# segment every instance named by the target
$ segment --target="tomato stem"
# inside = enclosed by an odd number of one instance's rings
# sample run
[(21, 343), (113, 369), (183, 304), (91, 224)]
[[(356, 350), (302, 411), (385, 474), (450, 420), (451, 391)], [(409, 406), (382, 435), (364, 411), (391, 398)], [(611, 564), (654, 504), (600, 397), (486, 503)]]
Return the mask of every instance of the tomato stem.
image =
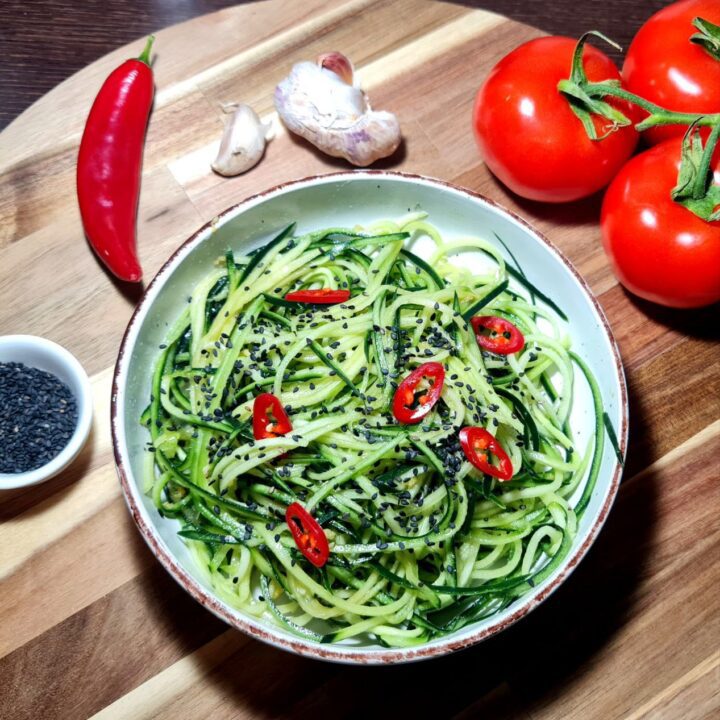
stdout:
[[(596, 31), (590, 31), (581, 36), (575, 47), (572, 60), (570, 78), (561, 80), (557, 87), (560, 92), (565, 95), (573, 112), (582, 123), (587, 134), (591, 140), (601, 140), (618, 129), (632, 124), (631, 120), (617, 108), (601, 99), (592, 97), (584, 90), (589, 83), (584, 69), (583, 60), (585, 45), (590, 36), (597, 36), (620, 50), (621, 48), (604, 35)], [(611, 125), (602, 135), (598, 135), (597, 129), (593, 120), (593, 116), (605, 118), (610, 121)], [(607, 84), (619, 86), (619, 82), (607, 81)]]
[(705, 145), (703, 144), (697, 122), (688, 128), (682, 142), (681, 160), (677, 184), (671, 191), (672, 200), (683, 206), (703, 220), (712, 222), (720, 220), (720, 185), (713, 182), (714, 176), (711, 167), (712, 158), (720, 135), (720, 121), (714, 127)]
[(592, 36), (600, 38), (613, 47), (618, 51), (622, 52), (622, 47), (599, 31), (592, 30), (585, 33), (581, 36), (576, 45), (573, 55), (571, 70), (571, 80), (579, 84), (587, 81), (582, 61), (582, 57), (584, 52), (584, 47), (588, 39)]
[(623, 99), (640, 107), (651, 115), (636, 126), (637, 131), (642, 131), (650, 127), (675, 124), (688, 125), (695, 123), (701, 126), (710, 126), (720, 121), (720, 113), (705, 115), (690, 113), (682, 113), (668, 110), (626, 90), (614, 84), (603, 82), (599, 83), (583, 83), (583, 89), (591, 97), (601, 97), (609, 95)]
[[(665, 125), (689, 125), (712, 126), (720, 122), (720, 113), (705, 115), (700, 114), (675, 112), (662, 107), (622, 88), (618, 81), (610, 80), (599, 82), (590, 82), (587, 77), (582, 60), (585, 45), (590, 36), (598, 37), (619, 49), (615, 43), (598, 31), (591, 31), (581, 36), (576, 45), (571, 66), (570, 78), (561, 80), (558, 84), (558, 90), (566, 96), (571, 108), (581, 121), (589, 137), (593, 140), (599, 140), (631, 122), (623, 113), (603, 100), (609, 96), (624, 100), (645, 110), (649, 115), (634, 127), (639, 133), (651, 127)], [(599, 137), (590, 116), (600, 116), (612, 122), (607, 132)]]
[(690, 41), (698, 45), (715, 60), (720, 61), (720, 26), (719, 26), (699, 17), (695, 17), (692, 23), (700, 32), (694, 34), (690, 37)]
[(700, 199), (704, 197), (708, 191), (708, 178), (710, 174), (710, 167), (713, 156), (720, 134), (720, 121), (717, 120), (706, 142), (698, 169), (698, 173), (693, 188), (693, 198)]

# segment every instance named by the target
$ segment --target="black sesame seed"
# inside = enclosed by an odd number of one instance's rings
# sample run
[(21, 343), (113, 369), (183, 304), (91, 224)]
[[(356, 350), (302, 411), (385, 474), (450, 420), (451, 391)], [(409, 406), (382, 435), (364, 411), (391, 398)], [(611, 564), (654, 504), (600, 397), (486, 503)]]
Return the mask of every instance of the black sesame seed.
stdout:
[(45, 465), (63, 449), (74, 432), (78, 416), (75, 398), (68, 387), (53, 374), (19, 363), (0, 363), (0, 472), (14, 473), (25, 472)]

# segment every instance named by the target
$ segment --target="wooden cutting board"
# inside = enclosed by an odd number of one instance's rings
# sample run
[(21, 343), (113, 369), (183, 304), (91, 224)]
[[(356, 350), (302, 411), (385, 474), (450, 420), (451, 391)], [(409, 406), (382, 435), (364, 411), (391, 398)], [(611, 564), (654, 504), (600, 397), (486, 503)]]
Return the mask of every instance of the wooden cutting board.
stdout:
[(122, 333), (141, 289), (118, 286), (99, 266), (83, 240), (74, 191), (75, 158), (84, 120), (101, 82), (123, 59), (140, 54), (141, 40), (98, 61), (50, 92), (0, 134), (0, 332), (44, 335), (68, 347), (92, 374), (96, 416), (90, 443), (70, 469), (43, 486), (0, 494), (0, 718), (109, 718), (262, 717), (410, 717), (599, 718), (704, 718), (720, 712), (720, 488), (717, 459), (720, 441), (720, 353), (709, 312), (677, 314), (633, 300), (615, 283), (599, 244), (598, 198), (558, 208), (520, 201), (496, 183), (480, 162), (469, 127), (473, 95), (488, 69), (515, 45), (540, 34), (537, 30), (464, 5), (416, 0), (357, 0), (286, 2), (272, 0), (232, 8), (158, 32), (155, 47), (156, 102), (147, 137), (138, 227), (140, 255), (148, 279), (187, 236), (222, 209), (261, 189), (295, 178), (346, 167), (280, 132), (257, 169), (233, 180), (217, 177), (208, 168), (222, 130), (222, 102), (245, 101), (263, 115), (272, 114), (272, 90), (293, 62), (341, 48), (354, 60), (375, 107), (396, 112), (406, 137), (402, 151), (381, 166), (435, 176), (479, 191), (524, 215), (565, 252), (589, 282), (608, 315), (623, 354), (631, 396), (631, 438), (626, 479), (599, 542), (566, 585), (525, 621), (470, 651), (420, 665), (372, 669), (334, 666), (285, 654), (227, 628), (178, 588), (146, 549), (125, 508), (113, 467), (109, 430), (110, 375)]

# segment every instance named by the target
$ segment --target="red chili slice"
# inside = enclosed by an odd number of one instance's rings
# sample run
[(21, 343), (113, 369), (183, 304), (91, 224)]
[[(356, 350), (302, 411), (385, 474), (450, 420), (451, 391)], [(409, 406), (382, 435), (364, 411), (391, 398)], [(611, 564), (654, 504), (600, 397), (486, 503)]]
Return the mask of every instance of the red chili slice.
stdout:
[(318, 523), (298, 502), (289, 505), (286, 511), (286, 521), (297, 547), (310, 562), (317, 567), (321, 567), (327, 562), (329, 555), (329, 546), (327, 538), (322, 528)]
[(279, 399), (271, 393), (263, 393), (255, 398), (253, 406), (253, 434), (256, 440), (271, 438), (289, 433), (292, 429), (292, 425)]
[(333, 304), (345, 302), (350, 298), (350, 291), (348, 290), (325, 288), (311, 289), (293, 292), (286, 294), (285, 300), (293, 302), (297, 302), (315, 304)]
[[(476, 316), (471, 319), (471, 324), (476, 334), (476, 338), (480, 346), (485, 350), (498, 354), (506, 355), (521, 351), (525, 344), (524, 336), (514, 324), (503, 318), (495, 316)], [(482, 330), (490, 330), (489, 334), (484, 334)]]
[[(513, 474), (513, 468), (510, 460), (504, 449), (493, 435), (483, 428), (477, 427), (463, 427), (459, 434), (461, 445), (465, 455), (472, 465), (483, 472), (497, 478), (502, 481), (507, 481), (511, 479)], [(493, 454), (497, 460), (497, 465), (490, 464), (489, 453)]]
[[(420, 422), (430, 411), (440, 397), (444, 382), (445, 373), (443, 365), (437, 362), (429, 362), (421, 365), (404, 378), (396, 390), (393, 401), (393, 414), (398, 421), (405, 424), (414, 424)], [(429, 387), (424, 383), (424, 379), (430, 381)]]

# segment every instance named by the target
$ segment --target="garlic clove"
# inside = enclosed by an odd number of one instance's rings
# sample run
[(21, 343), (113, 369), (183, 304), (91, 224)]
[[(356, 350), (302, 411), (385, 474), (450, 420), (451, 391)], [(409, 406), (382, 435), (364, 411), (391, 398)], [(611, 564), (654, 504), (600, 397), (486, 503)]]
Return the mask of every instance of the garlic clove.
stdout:
[(240, 103), (230, 103), (223, 106), (223, 111), (230, 114), (226, 121), (217, 156), (211, 165), (212, 169), (217, 173), (224, 176), (234, 176), (248, 171), (258, 163), (264, 154), (266, 143), (272, 136), (272, 128), (262, 122), (256, 113), (250, 106)]
[[(287, 77), (278, 84), (274, 95), (275, 106), (282, 121), (290, 131), (303, 137), (322, 151), (334, 157), (342, 157), (357, 166), (367, 166), (376, 160), (392, 154), (400, 144), (401, 136), (398, 120), (392, 113), (373, 111), (365, 94), (358, 86), (347, 83), (333, 67), (341, 71), (342, 59), (348, 64), (342, 71), (349, 78), (347, 68), (353, 69), (350, 61), (339, 53), (330, 53), (320, 56), (318, 63), (302, 62), (295, 64)], [(323, 66), (322, 57), (331, 57), (326, 62), (327, 67)]]
[(354, 68), (352, 63), (346, 56), (341, 53), (333, 50), (332, 52), (324, 53), (318, 56), (317, 61), (318, 66), (334, 73), (348, 85), (353, 85), (354, 75)]

